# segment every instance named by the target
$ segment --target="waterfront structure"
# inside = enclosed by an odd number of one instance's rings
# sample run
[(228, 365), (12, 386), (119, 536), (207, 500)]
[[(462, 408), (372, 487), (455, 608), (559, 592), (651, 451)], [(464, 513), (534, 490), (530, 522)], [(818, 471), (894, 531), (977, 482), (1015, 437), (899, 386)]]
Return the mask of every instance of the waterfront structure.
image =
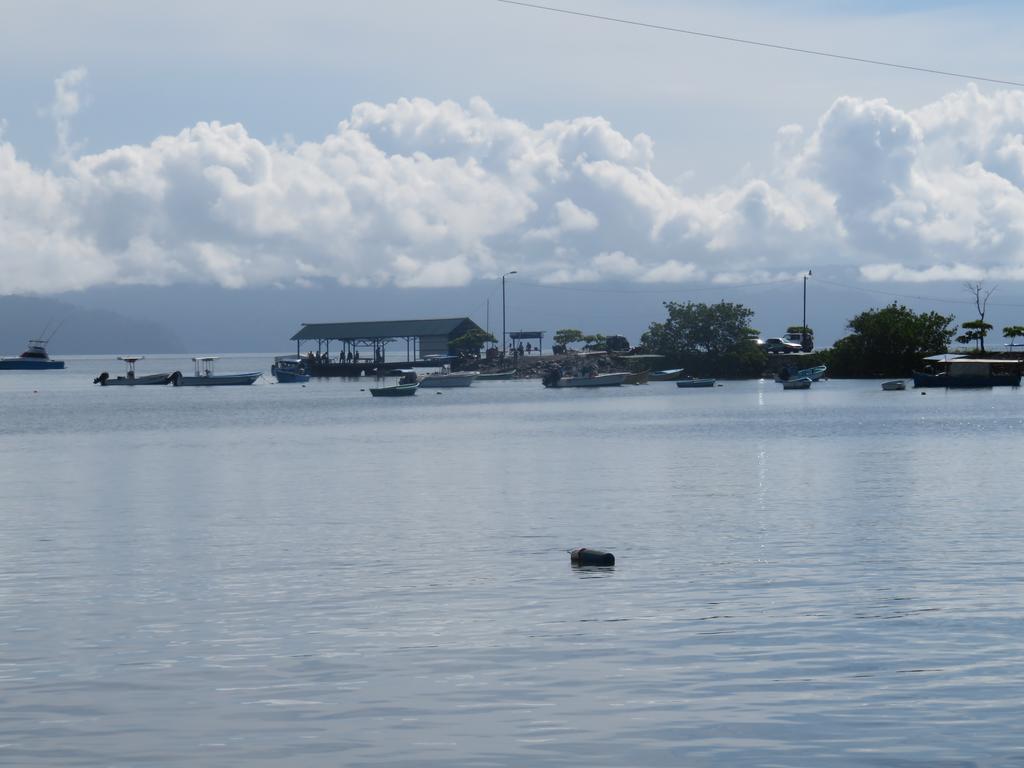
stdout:
[[(316, 343), (316, 352), (308, 351), (306, 357), (310, 374), (314, 376), (358, 376), (366, 371), (384, 366), (387, 359), (388, 345), (405, 341), (405, 364), (422, 361), (431, 356), (449, 356), (452, 352), (451, 343), (471, 330), (484, 330), (468, 317), (432, 319), (321, 323), (305, 323), (290, 339), (296, 342), (296, 353), (301, 356), (303, 342)], [(399, 356), (392, 356), (391, 364), (401, 367)], [(332, 359), (331, 342), (335, 342), (335, 353)]]

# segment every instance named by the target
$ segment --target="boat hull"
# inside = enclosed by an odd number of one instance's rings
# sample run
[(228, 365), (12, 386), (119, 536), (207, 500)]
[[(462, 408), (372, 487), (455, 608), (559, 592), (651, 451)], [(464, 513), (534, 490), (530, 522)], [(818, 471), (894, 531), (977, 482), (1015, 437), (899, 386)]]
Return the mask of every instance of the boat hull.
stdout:
[(902, 391), (906, 389), (906, 385), (904, 381), (900, 380), (892, 381), (883, 382), (881, 386), (884, 391)]
[(987, 388), (999, 386), (1020, 387), (1021, 374), (961, 375), (951, 376), (944, 374), (931, 374), (914, 371), (913, 376), (915, 388)]
[(716, 379), (687, 379), (677, 381), (675, 385), (679, 388), (699, 388), (714, 387), (716, 383)]
[(482, 373), (477, 376), (477, 380), (482, 381), (487, 381), (510, 380), (514, 379), (517, 371), (503, 371), (505, 372), (486, 373)]
[(550, 388), (591, 388), (600, 387), (621, 386), (626, 380), (629, 374), (625, 373), (610, 373), (608, 374), (600, 374), (595, 376), (573, 377), (563, 377), (552, 383), (545, 383), (544, 386)]
[(415, 395), (420, 385), (416, 384), (400, 384), (392, 386), (375, 388), (370, 388), (370, 394), (374, 397), (405, 397)]
[(805, 390), (810, 388), (812, 383), (810, 378), (803, 377), (801, 378), (793, 379), (781, 382), (784, 390)]
[(420, 385), (424, 387), (439, 388), (469, 387), (479, 375), (478, 373), (450, 373), (448, 374), (427, 374), (420, 379)]
[(160, 373), (158, 374), (152, 374), (130, 378), (124, 376), (120, 376), (113, 378), (102, 379), (98, 382), (103, 386), (143, 386), (148, 385), (152, 386), (161, 385), (166, 385), (171, 382), (172, 373)]
[(216, 386), (238, 386), (251, 385), (261, 376), (261, 372), (255, 372), (231, 374), (218, 374), (195, 376), (183, 376), (178, 372), (172, 375), (172, 383), (176, 386), (209, 387)]
[(653, 371), (649, 373), (649, 381), (655, 382), (658, 381), (673, 381), (681, 379), (684, 374), (684, 369), (680, 368), (681, 369), (673, 369), (658, 371)]
[(307, 383), (310, 379), (310, 374), (276, 366), (272, 366), (271, 373), (279, 383)]
[(808, 378), (813, 382), (819, 381), (824, 375), (827, 370), (827, 366), (823, 365), (818, 366), (806, 369), (798, 370), (795, 376), (798, 378)]
[(310, 374), (301, 374), (281, 371), (273, 372), (273, 374), (278, 382), (279, 383), (307, 383), (310, 379)]
[(7, 358), (5, 359), (0, 359), (0, 370), (57, 370), (65, 368), (65, 362), (61, 360), (39, 360), (15, 358)]

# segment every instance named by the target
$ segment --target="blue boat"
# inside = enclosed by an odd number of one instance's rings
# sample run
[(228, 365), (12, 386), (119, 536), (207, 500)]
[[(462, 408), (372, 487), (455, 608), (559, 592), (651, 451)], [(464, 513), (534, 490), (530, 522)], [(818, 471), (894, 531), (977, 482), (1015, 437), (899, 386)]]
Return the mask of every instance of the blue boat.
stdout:
[(0, 370), (40, 370), (65, 369), (64, 361), (50, 359), (45, 348), (46, 340), (30, 340), (27, 349), (15, 358), (0, 358)]
[(310, 375), (306, 367), (305, 363), (301, 358), (293, 356), (276, 357), (270, 371), (280, 383), (304, 383), (309, 381)]

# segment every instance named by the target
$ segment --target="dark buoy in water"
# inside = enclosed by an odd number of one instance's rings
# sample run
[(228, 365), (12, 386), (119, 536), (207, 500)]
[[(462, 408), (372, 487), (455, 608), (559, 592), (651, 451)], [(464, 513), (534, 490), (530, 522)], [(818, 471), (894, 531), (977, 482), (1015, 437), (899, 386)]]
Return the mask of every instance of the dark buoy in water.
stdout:
[(579, 548), (570, 551), (571, 564), (575, 566), (595, 566), (606, 567), (615, 565), (615, 558), (612, 553), (586, 548)]

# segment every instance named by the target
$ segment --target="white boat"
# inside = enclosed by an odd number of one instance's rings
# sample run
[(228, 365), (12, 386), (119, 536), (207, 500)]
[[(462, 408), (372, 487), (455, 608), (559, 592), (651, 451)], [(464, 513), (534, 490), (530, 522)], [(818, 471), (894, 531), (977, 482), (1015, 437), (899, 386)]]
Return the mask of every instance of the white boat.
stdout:
[(812, 382), (811, 378), (806, 377), (799, 377), (792, 379), (781, 381), (784, 390), (810, 389)]
[(882, 383), (882, 389), (886, 391), (902, 391), (906, 389), (906, 383), (902, 380), (886, 381)]
[(167, 385), (172, 379), (172, 373), (160, 373), (137, 376), (135, 370), (135, 364), (145, 356), (120, 356), (116, 358), (126, 364), (126, 375), (111, 378), (107, 372), (101, 373), (92, 383), (104, 386), (131, 386), (154, 385)]
[(438, 388), (469, 387), (480, 374), (476, 371), (466, 372), (452, 372), (448, 367), (444, 367), (437, 372), (424, 374), (419, 377), (420, 386), (426, 388)]
[(214, 362), (219, 358), (212, 356), (192, 357), (195, 367), (195, 372), (193, 376), (183, 376), (180, 371), (176, 371), (171, 377), (171, 383), (175, 386), (228, 386), (251, 385), (261, 376), (262, 372), (255, 372), (220, 374), (214, 373)]
[(548, 388), (567, 388), (620, 386), (628, 380), (629, 372), (599, 374), (576, 376), (563, 376), (559, 371), (557, 376), (550, 372), (542, 380), (543, 385)]

